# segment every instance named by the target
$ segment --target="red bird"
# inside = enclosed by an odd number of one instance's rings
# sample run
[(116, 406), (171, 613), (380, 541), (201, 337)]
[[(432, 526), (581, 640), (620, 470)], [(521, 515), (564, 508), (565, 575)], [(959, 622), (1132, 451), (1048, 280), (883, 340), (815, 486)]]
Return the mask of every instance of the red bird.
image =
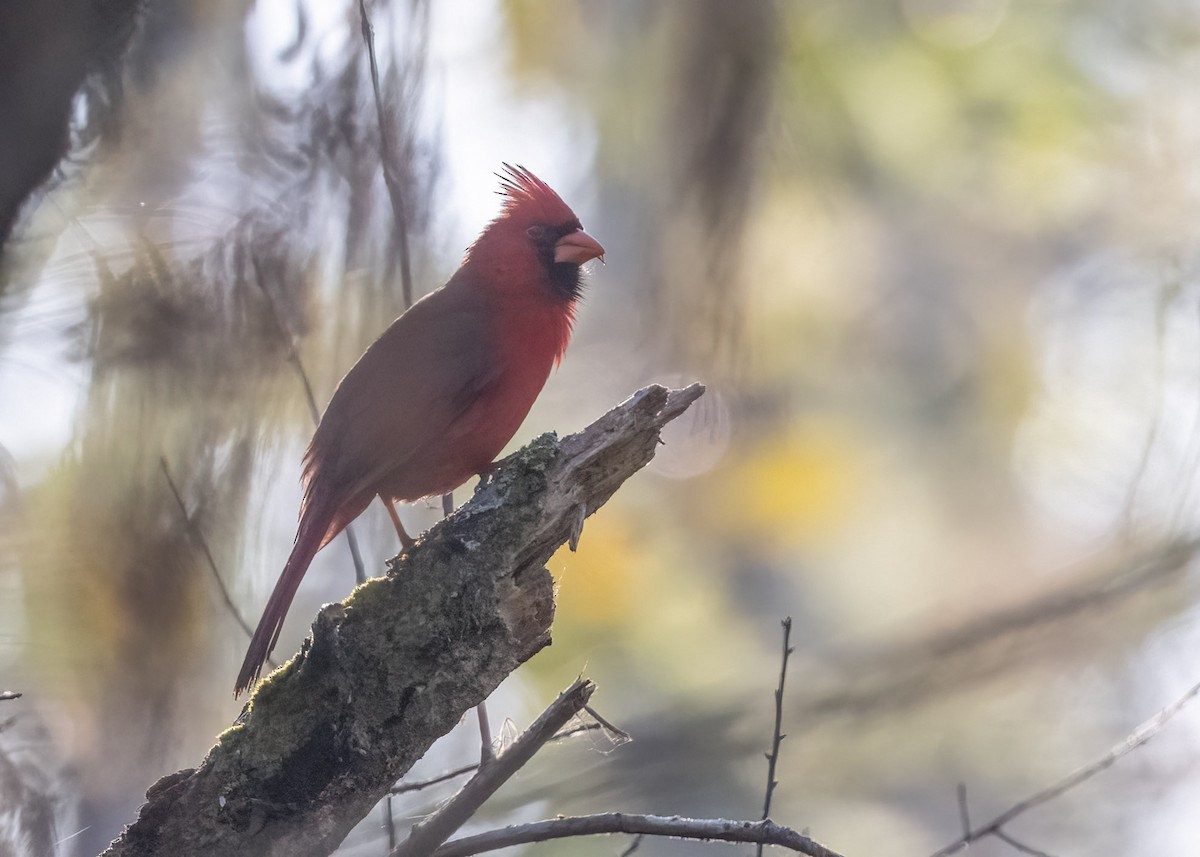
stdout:
[(305, 454), (302, 481), (305, 488), (294, 545), (252, 639), (237, 680), (235, 696), (255, 683), (276, 642), (287, 610), (314, 556), (378, 497), (385, 502), (404, 547), (413, 544), (400, 523), (394, 504), (448, 493), (474, 475), (485, 472), (517, 430), (567, 347), (581, 290), (581, 264), (604, 254), (602, 246), (582, 229), (579, 219), (552, 189), (526, 169), (505, 165), (502, 212), (478, 237), (449, 281), (404, 312), (365, 352), (338, 385)]

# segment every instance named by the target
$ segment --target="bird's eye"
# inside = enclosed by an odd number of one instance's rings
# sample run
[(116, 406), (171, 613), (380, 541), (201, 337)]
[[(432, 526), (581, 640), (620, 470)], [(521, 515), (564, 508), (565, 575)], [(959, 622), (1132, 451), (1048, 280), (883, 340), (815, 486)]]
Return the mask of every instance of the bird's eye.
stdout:
[(526, 230), (526, 234), (533, 240), (538, 241), (542, 240), (545, 236), (547, 231), (545, 227), (540, 225), (535, 225), (530, 227)]

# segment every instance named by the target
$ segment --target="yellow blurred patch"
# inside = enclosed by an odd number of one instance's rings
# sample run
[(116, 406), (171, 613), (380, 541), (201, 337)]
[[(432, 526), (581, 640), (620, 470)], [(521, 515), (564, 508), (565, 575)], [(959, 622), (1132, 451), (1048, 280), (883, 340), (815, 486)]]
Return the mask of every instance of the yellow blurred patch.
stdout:
[(632, 592), (630, 584), (636, 562), (641, 554), (636, 537), (628, 520), (618, 508), (606, 509), (588, 519), (576, 553), (565, 545), (552, 556), (548, 564), (558, 586), (556, 627), (607, 626), (621, 621), (629, 610)]
[(741, 458), (732, 462), (723, 479), (713, 481), (722, 509), (719, 519), (739, 535), (782, 547), (813, 546), (836, 536), (851, 516), (856, 497), (861, 493), (863, 445), (856, 440), (851, 425), (827, 419), (808, 422), (785, 433), (766, 438)]
[(508, 38), (508, 57), (514, 77), (534, 77), (547, 74), (558, 78), (578, 60), (576, 54), (590, 43), (580, 8), (575, 4), (558, 3), (551, 0), (506, 0), (503, 4), (503, 19)]

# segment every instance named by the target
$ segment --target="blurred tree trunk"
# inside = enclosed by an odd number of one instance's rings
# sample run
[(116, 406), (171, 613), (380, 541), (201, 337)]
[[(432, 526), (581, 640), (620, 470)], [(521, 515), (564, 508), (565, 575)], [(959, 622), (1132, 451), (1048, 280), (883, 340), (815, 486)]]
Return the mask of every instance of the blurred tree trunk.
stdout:
[(10, 0), (0, 5), (0, 254), (23, 202), (49, 177), (53, 169), (68, 151), (72, 103), (88, 74), (116, 61), (134, 30), (135, 19), (145, 0)]

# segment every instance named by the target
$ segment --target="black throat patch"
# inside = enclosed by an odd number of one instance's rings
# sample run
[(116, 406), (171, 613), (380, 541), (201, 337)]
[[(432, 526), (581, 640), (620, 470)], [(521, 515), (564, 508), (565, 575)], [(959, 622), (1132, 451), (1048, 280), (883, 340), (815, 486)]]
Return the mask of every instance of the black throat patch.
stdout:
[(582, 228), (580, 223), (577, 219), (559, 226), (544, 226), (536, 227), (536, 232), (530, 236), (536, 246), (540, 260), (547, 272), (554, 294), (566, 302), (571, 303), (576, 301), (582, 296), (583, 286), (581, 266), (571, 262), (554, 262), (555, 246), (558, 240), (568, 234)]

